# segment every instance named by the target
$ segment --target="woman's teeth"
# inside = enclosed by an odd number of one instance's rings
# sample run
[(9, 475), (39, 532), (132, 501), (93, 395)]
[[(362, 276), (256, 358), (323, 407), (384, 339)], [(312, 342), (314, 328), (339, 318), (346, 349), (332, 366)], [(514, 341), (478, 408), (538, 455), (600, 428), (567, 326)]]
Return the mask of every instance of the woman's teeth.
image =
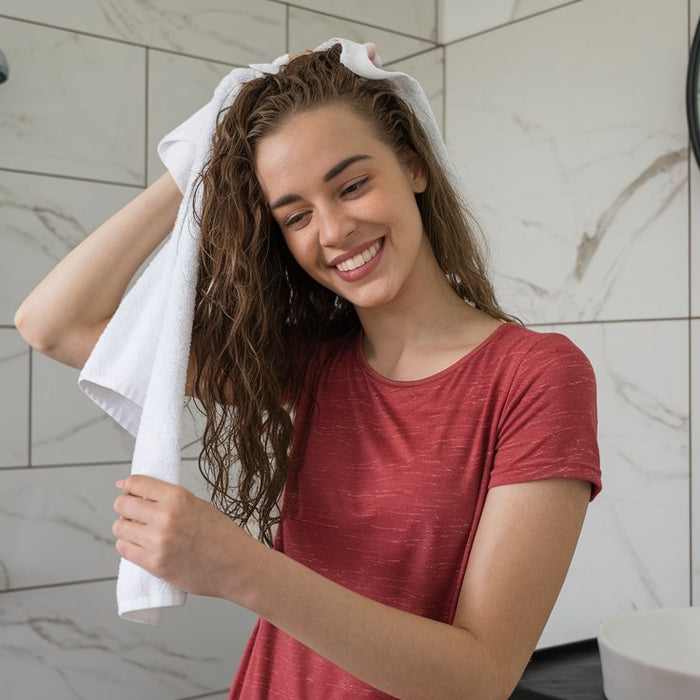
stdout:
[(345, 272), (353, 270), (365, 264), (375, 257), (381, 247), (380, 242), (377, 242), (365, 250), (363, 252), (336, 265), (338, 270)]

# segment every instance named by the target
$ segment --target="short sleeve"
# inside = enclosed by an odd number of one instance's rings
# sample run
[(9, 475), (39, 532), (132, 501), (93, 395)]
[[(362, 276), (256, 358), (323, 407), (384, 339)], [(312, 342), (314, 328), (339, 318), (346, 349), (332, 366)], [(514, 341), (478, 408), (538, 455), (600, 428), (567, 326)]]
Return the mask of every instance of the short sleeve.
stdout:
[(592, 366), (582, 351), (566, 336), (555, 333), (544, 333), (525, 353), (514, 372), (499, 421), (493, 468), (489, 480), (489, 487), (494, 486), (550, 478), (570, 478), (586, 480), (592, 484), (591, 501), (602, 489), (597, 433), (596, 381)]

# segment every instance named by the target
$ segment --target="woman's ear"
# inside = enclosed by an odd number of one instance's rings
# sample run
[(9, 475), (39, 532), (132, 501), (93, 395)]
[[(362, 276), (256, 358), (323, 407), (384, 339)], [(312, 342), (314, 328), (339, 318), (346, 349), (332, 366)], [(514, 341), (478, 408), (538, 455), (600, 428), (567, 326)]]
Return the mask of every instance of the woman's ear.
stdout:
[(409, 147), (405, 147), (402, 152), (402, 160), (409, 176), (415, 193), (421, 193), (425, 191), (427, 187), (427, 177), (424, 164), (419, 155)]

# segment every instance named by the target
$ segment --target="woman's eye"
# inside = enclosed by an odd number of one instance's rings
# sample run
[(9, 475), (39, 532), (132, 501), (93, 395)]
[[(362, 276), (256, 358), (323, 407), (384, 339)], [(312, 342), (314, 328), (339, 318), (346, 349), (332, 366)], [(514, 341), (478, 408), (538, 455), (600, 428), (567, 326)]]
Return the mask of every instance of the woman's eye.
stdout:
[(286, 227), (293, 227), (302, 223), (308, 212), (301, 212), (290, 217), (283, 222)]
[(367, 182), (368, 178), (363, 178), (350, 185), (342, 191), (342, 195), (351, 194), (357, 191)]

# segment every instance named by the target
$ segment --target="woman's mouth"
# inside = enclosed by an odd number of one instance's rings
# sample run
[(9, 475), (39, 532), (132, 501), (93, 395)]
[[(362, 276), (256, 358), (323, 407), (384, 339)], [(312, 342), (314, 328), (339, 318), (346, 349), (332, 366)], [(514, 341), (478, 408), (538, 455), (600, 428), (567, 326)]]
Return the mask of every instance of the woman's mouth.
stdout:
[(373, 259), (379, 252), (382, 246), (382, 242), (380, 239), (360, 253), (344, 261), (337, 264), (336, 267), (340, 272), (349, 272), (363, 266)]
[(334, 266), (337, 275), (346, 282), (356, 282), (370, 275), (379, 264), (383, 256), (385, 239), (383, 237), (376, 240), (365, 248), (354, 255), (338, 262)]

